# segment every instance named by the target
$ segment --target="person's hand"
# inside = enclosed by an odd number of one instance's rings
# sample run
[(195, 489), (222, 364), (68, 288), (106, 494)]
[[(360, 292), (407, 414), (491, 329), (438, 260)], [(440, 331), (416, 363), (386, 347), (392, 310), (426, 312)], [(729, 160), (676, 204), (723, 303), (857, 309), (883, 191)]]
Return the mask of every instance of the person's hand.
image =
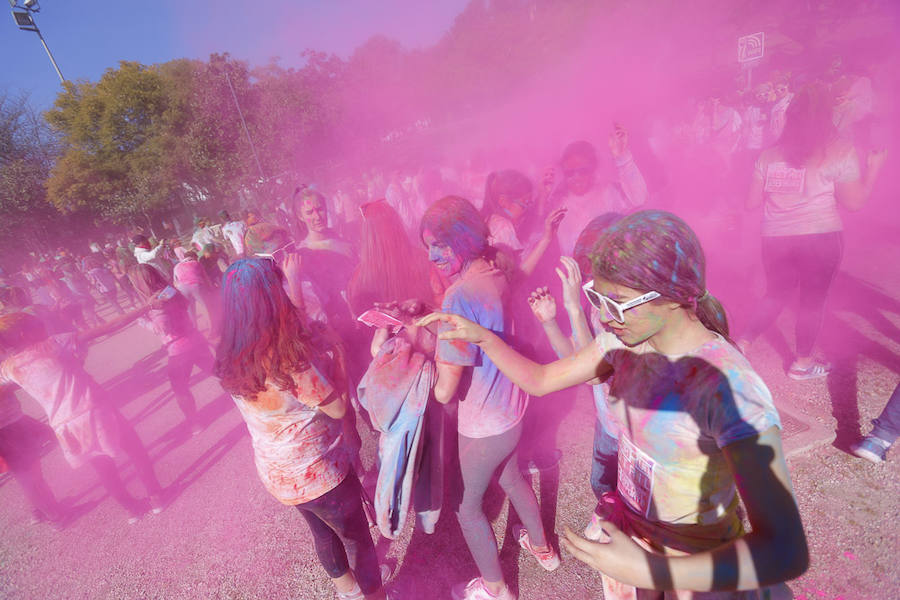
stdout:
[(556, 303), (554, 298), (550, 293), (547, 287), (541, 287), (533, 291), (528, 298), (529, 305), (532, 311), (539, 322), (544, 323), (554, 320), (556, 316)]
[(561, 222), (566, 215), (567, 209), (565, 206), (554, 210), (549, 213), (545, 220), (544, 227), (544, 235), (548, 237), (554, 236), (557, 232)]
[(294, 286), (300, 280), (302, 271), (302, 256), (298, 253), (292, 253), (286, 252), (280, 266), (281, 269), (284, 274), (289, 286)]
[(438, 339), (443, 340), (458, 340), (475, 344), (480, 344), (488, 338), (489, 331), (483, 327), (461, 316), (450, 313), (434, 312), (418, 320), (415, 324), (420, 327), (425, 327), (436, 322), (442, 322), (448, 324), (449, 328), (439, 333)]
[(562, 547), (577, 559), (594, 569), (620, 582), (639, 587), (648, 587), (653, 583), (651, 562), (665, 561), (664, 557), (648, 552), (610, 521), (605, 521), (602, 528), (609, 537), (609, 542), (596, 542), (585, 539), (572, 531), (567, 525), (564, 529), (564, 536), (560, 541)]
[(581, 298), (582, 275), (577, 263), (572, 257), (566, 256), (562, 256), (560, 259), (564, 269), (554, 268), (561, 281), (562, 285), (564, 306), (568, 307), (581, 307)]
[(869, 152), (866, 159), (867, 172), (872, 173), (878, 173), (885, 164), (887, 157), (887, 149), (881, 149), (879, 150), (874, 150)]
[(614, 129), (612, 133), (610, 133), (608, 140), (610, 151), (614, 159), (617, 159), (624, 155), (628, 150), (628, 132), (620, 123), (614, 123)]
[(541, 179), (541, 183), (544, 193), (549, 193), (554, 187), (556, 180), (556, 171), (553, 165), (545, 168)]

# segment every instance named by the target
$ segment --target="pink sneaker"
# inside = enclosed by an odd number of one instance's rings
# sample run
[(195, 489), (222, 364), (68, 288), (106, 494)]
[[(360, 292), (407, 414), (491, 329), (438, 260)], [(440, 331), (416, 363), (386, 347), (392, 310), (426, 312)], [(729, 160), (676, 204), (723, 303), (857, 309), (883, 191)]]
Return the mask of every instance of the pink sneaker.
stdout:
[(464, 584), (459, 584), (453, 587), (452, 592), (452, 596), (454, 600), (516, 600), (516, 596), (512, 592), (507, 585), (499, 594), (492, 594), (486, 587), (482, 578), (478, 577)]
[(519, 545), (537, 559), (542, 568), (548, 571), (554, 571), (560, 564), (560, 559), (548, 542), (548, 551), (536, 551), (531, 544), (527, 530), (520, 525), (516, 525), (513, 529), (513, 533), (518, 541)]

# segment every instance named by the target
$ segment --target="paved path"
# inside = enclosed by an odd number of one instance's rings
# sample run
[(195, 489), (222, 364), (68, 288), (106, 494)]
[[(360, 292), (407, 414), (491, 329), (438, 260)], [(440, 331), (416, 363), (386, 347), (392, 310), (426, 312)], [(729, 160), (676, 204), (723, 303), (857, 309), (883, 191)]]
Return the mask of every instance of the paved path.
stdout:
[[(42, 458), (45, 474), (58, 495), (75, 503), (82, 515), (62, 532), (29, 523), (29, 513), (17, 484), (7, 477), (0, 480), (0, 598), (21, 599), (133, 598), (326, 599), (334, 595), (314, 556), (308, 532), (299, 515), (274, 501), (259, 483), (254, 470), (248, 436), (236, 410), (215, 381), (195, 375), (192, 385), (208, 427), (196, 437), (185, 437), (163, 370), (165, 359), (153, 335), (134, 325), (92, 346), (86, 367), (111, 389), (149, 449), (160, 478), (170, 491), (170, 504), (164, 513), (127, 526), (124, 512), (100, 490), (90, 470), (72, 472), (54, 447)], [(900, 315), (896, 298), (900, 283), (850, 261), (856, 275), (837, 282), (847, 290), (865, 290), (867, 300), (853, 305), (837, 302), (828, 318), (826, 341), (831, 347), (852, 344), (862, 350), (841, 357), (829, 379), (797, 383), (784, 377), (779, 337), (759, 341), (749, 355), (770, 386), (785, 417), (785, 444), (812, 551), (810, 572), (790, 585), (799, 599), (900, 598), (900, 571), (895, 560), (900, 550), (895, 524), (900, 516), (900, 461), (896, 455), (884, 466), (871, 465), (842, 451), (880, 410), (897, 381)], [(392, 584), (400, 599), (447, 598), (450, 585), (476, 573), (454, 519), (446, 514), (434, 536), (407, 531), (395, 542), (378, 541), (379, 553), (398, 567)], [(534, 482), (549, 523), (559, 532), (563, 523), (581, 528), (594, 504), (587, 480), (592, 421), (590, 398), (580, 393), (559, 429), (558, 442), (565, 455), (559, 472)], [(507, 535), (507, 506), (496, 488), (486, 503), (501, 543), (504, 571), (518, 586), (521, 598), (601, 598), (598, 575), (568, 556), (554, 574), (544, 573)], [(125, 472), (135, 493), (143, 493), (129, 466)], [(788, 314), (780, 322), (782, 332), (792, 330)], [(367, 439), (365, 460), (372, 461), (373, 445)], [(35, 404), (23, 398), (25, 410), (34, 413)], [(879, 280), (880, 289), (866, 282)]]

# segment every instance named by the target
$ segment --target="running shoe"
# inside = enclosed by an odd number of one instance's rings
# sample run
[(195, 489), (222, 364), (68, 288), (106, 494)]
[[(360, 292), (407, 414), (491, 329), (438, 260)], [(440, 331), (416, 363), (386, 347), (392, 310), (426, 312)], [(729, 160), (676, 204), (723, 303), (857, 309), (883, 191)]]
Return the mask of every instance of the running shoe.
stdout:
[(800, 381), (824, 377), (829, 374), (831, 367), (829, 363), (815, 361), (806, 367), (799, 367), (796, 362), (792, 364), (788, 372), (788, 376), (794, 380)]
[(520, 525), (516, 525), (513, 529), (513, 533), (518, 541), (519, 545), (537, 559), (542, 568), (548, 571), (554, 571), (560, 564), (560, 559), (548, 542), (548, 550), (544, 551), (539, 551), (535, 550), (531, 543), (527, 530)]
[(453, 587), (452, 592), (452, 596), (454, 600), (516, 600), (516, 597), (506, 585), (501, 592), (497, 594), (491, 593), (486, 587), (482, 578), (478, 577), (464, 584), (459, 584)]
[(891, 445), (881, 439), (870, 435), (859, 442), (851, 446), (851, 450), (854, 455), (867, 460), (878, 465), (886, 461), (886, 452)]
[[(364, 600), (364, 596), (358, 583), (354, 583), (354, 588), (346, 592), (341, 592), (336, 590), (338, 600)], [(379, 569), (381, 578), (383, 585), (392, 576), (392, 570), (390, 566), (385, 564), (380, 564)]]

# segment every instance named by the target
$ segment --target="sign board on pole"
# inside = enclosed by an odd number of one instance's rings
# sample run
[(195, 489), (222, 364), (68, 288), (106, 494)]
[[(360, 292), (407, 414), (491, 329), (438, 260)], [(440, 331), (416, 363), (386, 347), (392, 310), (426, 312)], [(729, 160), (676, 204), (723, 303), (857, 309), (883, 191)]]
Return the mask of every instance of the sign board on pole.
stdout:
[(757, 60), (762, 58), (764, 54), (765, 37), (763, 32), (753, 34), (744, 36), (738, 39), (738, 62), (745, 63)]

